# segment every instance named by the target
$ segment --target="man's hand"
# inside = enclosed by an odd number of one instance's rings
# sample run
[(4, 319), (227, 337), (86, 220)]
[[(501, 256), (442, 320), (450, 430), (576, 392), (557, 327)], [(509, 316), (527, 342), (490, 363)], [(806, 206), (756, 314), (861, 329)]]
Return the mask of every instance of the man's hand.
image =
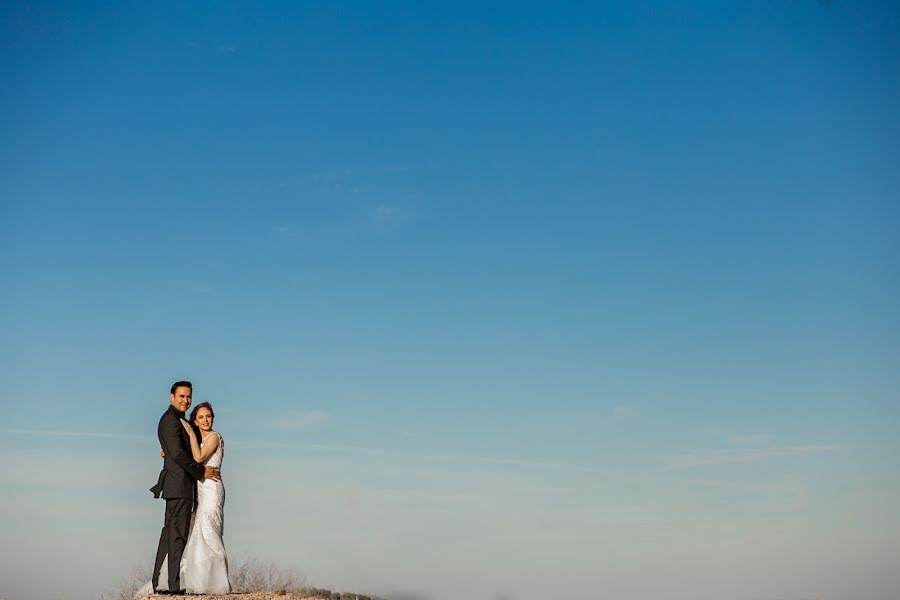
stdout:
[(209, 479), (215, 481), (220, 481), (220, 473), (218, 468), (214, 467), (206, 466), (205, 468), (204, 479)]
[(160, 454), (161, 458), (164, 458), (165, 456), (165, 452), (161, 447)]

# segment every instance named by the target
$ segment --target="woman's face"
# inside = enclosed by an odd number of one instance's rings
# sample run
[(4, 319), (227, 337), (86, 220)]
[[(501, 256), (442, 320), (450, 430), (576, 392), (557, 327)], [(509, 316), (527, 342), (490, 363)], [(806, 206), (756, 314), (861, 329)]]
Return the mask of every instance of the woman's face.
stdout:
[(208, 431), (212, 430), (213, 418), (211, 411), (205, 407), (201, 407), (198, 411), (195, 417), (195, 424), (203, 431)]

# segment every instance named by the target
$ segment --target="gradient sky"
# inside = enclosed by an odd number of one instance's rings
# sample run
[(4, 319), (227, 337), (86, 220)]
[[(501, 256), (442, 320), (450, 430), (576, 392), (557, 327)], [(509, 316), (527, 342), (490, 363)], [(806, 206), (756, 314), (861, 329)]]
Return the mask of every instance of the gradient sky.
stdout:
[(256, 557), (299, 569), (319, 586), (425, 599), (892, 600), (900, 586), (900, 408), (900, 306), (900, 8), (895, 2), (447, 2), (2, 3), (0, 9), (0, 413), (0, 598), (92, 599), (152, 559), (164, 508), (148, 492), (160, 468), (154, 431), (173, 380), (191, 379), (197, 401), (212, 400), (225, 441), (226, 545), (232, 558)]

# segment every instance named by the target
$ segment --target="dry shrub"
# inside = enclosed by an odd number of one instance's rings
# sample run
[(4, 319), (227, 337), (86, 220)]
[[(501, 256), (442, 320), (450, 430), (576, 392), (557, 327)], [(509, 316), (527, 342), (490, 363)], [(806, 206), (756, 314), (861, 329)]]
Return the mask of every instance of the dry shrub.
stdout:
[(151, 565), (137, 566), (132, 566), (130, 576), (120, 581), (114, 590), (111, 590), (101, 593), (98, 600), (132, 600), (135, 594), (146, 582), (150, 581), (152, 574), (152, 563)]
[(229, 561), (229, 574), (234, 593), (267, 592), (284, 591), (298, 598), (313, 598), (331, 600), (380, 600), (380, 598), (353, 593), (332, 591), (308, 586), (306, 577), (300, 574), (298, 570), (282, 568), (269, 561), (264, 561), (254, 558), (245, 558), (235, 562)]
[(295, 594), (308, 589), (306, 585), (306, 578), (295, 569), (287, 569), (279, 567), (271, 561), (264, 561), (254, 558), (246, 558), (235, 561), (229, 561), (229, 577), (234, 593), (265, 592), (283, 591)]

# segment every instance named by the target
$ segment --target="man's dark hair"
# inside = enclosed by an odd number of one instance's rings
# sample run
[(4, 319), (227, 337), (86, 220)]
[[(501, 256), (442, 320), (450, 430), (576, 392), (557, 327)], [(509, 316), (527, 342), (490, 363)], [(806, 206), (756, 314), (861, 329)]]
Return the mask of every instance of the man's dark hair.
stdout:
[(172, 385), (170, 392), (171, 395), (174, 395), (177, 388), (180, 387), (187, 387), (192, 390), (192, 386), (191, 382), (187, 381), (178, 381)]

